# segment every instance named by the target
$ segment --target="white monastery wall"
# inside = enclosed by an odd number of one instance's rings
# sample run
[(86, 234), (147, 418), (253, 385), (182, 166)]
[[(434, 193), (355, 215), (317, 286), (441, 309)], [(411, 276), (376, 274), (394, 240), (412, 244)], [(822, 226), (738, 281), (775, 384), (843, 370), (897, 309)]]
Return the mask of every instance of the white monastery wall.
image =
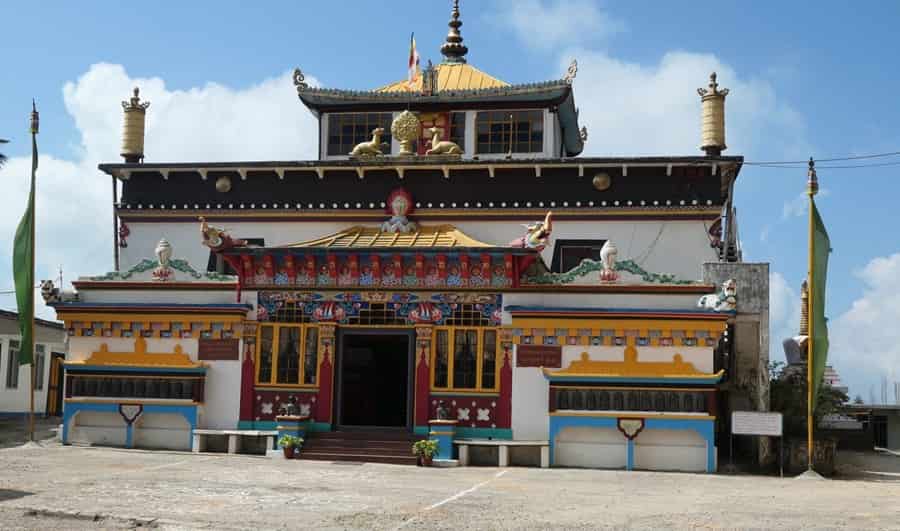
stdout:
[[(715, 249), (710, 248), (706, 225), (701, 221), (575, 221), (554, 221), (551, 242), (561, 239), (609, 239), (616, 243), (619, 250), (618, 260), (634, 260), (648, 272), (672, 274), (683, 280), (699, 280), (701, 273), (701, 263), (717, 260)], [(185, 259), (197, 269), (204, 269), (209, 259), (209, 250), (200, 243), (199, 222), (178, 222), (144, 223), (133, 221), (128, 224), (130, 231), (127, 248), (120, 249), (120, 268), (125, 271), (143, 259), (153, 257), (153, 250), (160, 239), (164, 237), (173, 245), (175, 257)], [(267, 246), (287, 245), (336, 233), (354, 224), (347, 222), (253, 222), (230, 221), (221, 225), (237, 238), (264, 238)], [(481, 241), (502, 246), (523, 235), (524, 229), (518, 221), (473, 221), (462, 220), (448, 221), (470, 236)], [(541, 254), (549, 266), (553, 255), (553, 245), (549, 245)], [(213, 220), (212, 225), (221, 226)]]
[[(20, 414), (29, 412), (30, 400), (30, 389), (31, 365), (19, 365), (17, 386), (13, 388), (7, 387), (10, 356), (10, 340), (20, 341), (20, 336), (3, 334), (0, 338), (0, 413), (13, 413)], [(45, 346), (43, 370), (40, 376), (42, 383), (41, 389), (35, 389), (35, 414), (40, 415), (45, 414), (51, 365), (51, 356), (53, 352), (66, 353), (66, 344), (59, 342), (46, 342), (46, 334), (39, 332), (36, 337), (37, 343)], [(62, 335), (61, 330), (58, 335)]]
[[(698, 296), (693, 294), (678, 295), (672, 294), (615, 294), (597, 293), (589, 294), (545, 292), (531, 293), (516, 293), (504, 293), (503, 301), (504, 307), (513, 306), (525, 306), (581, 308), (647, 309), (683, 310), (696, 309)], [(504, 311), (503, 324), (508, 325), (512, 322), (509, 313)]]
[(515, 350), (512, 362), (513, 370), (512, 376), (511, 413), (511, 427), (514, 439), (521, 440), (547, 440), (549, 433), (549, 417), (548, 413), (549, 393), (549, 385), (540, 368), (536, 367), (517, 367), (516, 359), (517, 353)]
[(704, 472), (707, 466), (706, 441), (694, 430), (645, 429), (635, 438), (634, 461), (635, 469)]
[(616, 428), (578, 427), (569, 426), (564, 428), (559, 432), (555, 446), (554, 466), (625, 469), (626, 465), (627, 455), (626, 439)]

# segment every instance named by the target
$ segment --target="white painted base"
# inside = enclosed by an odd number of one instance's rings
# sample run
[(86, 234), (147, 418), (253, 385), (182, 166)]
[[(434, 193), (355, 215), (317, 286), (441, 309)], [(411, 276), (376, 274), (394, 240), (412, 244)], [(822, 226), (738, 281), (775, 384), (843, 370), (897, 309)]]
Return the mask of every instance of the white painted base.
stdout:
[(442, 468), (451, 468), (455, 467), (460, 466), (459, 460), (449, 459), (433, 459), (432, 466)]

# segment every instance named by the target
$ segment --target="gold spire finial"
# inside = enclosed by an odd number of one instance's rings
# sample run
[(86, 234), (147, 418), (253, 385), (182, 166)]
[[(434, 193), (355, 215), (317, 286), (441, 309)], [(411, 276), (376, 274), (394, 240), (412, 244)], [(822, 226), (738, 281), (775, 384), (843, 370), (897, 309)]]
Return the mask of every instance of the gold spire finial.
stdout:
[(819, 189), (814, 159), (811, 156), (808, 163), (808, 172), (807, 193), (811, 196), (816, 195)]
[(463, 24), (460, 19), (459, 0), (454, 0), (451, 18), (448, 24), (450, 28), (446, 38), (445, 42), (441, 47), (441, 52), (444, 57), (444, 63), (466, 63), (465, 56), (469, 50), (464, 44), (459, 29)]
[(708, 88), (698, 88), (697, 92), (701, 96), (702, 108), (702, 124), (701, 135), (702, 141), (701, 148), (709, 156), (717, 157), (727, 148), (725, 141), (725, 97), (729, 94), (729, 89), (719, 89), (716, 72), (712, 72), (709, 77), (709, 83)]

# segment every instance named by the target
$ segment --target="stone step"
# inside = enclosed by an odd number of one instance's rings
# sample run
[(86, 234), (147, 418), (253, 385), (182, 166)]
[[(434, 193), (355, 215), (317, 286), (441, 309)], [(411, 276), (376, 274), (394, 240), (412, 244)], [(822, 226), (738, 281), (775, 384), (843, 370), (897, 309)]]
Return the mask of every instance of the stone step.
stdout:
[(305, 449), (300, 452), (300, 460), (310, 460), (340, 462), (370, 462), (405, 465), (416, 465), (417, 461), (417, 457), (410, 455), (407, 456), (352, 453), (332, 453), (316, 451), (309, 451)]

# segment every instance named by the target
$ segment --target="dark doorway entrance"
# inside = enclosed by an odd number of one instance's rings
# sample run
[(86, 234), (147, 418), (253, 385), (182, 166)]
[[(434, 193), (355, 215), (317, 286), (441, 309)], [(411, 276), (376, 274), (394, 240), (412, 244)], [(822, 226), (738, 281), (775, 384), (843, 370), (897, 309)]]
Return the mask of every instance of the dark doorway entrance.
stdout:
[(339, 375), (339, 398), (337, 423), (341, 426), (389, 427), (402, 428), (409, 426), (411, 412), (410, 401), (411, 365), (411, 333), (381, 332), (342, 330)]

